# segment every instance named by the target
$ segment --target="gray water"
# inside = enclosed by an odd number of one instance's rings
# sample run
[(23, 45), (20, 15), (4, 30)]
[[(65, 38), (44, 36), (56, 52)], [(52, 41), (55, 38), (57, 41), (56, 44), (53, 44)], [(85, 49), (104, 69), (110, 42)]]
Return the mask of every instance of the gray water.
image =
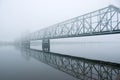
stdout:
[(73, 77), (68, 75), (69, 74), (65, 74), (65, 73), (51, 67), (41, 62), (36, 60), (36, 59), (26, 56), (24, 56), (26, 55), (22, 53), (24, 52), (22, 52), (14, 47), (15, 46), (0, 46), (0, 80), (75, 80), (77, 79)]
[[(57, 43), (51, 42), (50, 52), (51, 50), (51, 52), (55, 52), (59, 53), (64, 54), (75, 56), (82, 57), (90, 59), (100, 60), (107, 61), (111, 62), (120, 63), (120, 42), (55, 42)], [(42, 47), (41, 43), (41, 42), (36, 45), (32, 45), (31, 48), (38, 49), (38, 50), (42, 50), (41, 45)]]
[[(36, 58), (31, 57), (31, 54), (25, 52), (20, 49), (15, 47), (16, 46), (0, 46), (0, 80), (81, 80), (76, 78), (70, 75), (65, 72), (58, 69), (56, 69), (47, 64), (35, 59)], [(99, 42), (80, 43), (78, 42), (63, 42), (55, 43), (51, 41), (51, 52), (55, 52), (61, 54), (74, 56), (86, 58), (91, 59), (106, 61), (117, 63), (119, 63), (120, 65), (120, 43), (118, 42), (109, 43)], [(31, 45), (31, 48), (36, 49), (41, 49), (41, 44), (36, 44), (38, 45)], [(31, 53), (34, 54), (34, 52)]]

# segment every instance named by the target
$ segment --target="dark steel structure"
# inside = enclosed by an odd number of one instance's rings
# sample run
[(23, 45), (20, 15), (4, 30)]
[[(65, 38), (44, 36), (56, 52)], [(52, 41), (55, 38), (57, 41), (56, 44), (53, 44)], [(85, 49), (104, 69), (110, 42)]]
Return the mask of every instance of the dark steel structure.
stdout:
[(72, 76), (81, 80), (120, 80), (116, 78), (118, 78), (119, 77), (120, 79), (120, 64), (108, 62), (96, 60), (87, 59), (85, 58), (77, 57), (66, 55), (61, 54), (57, 53), (47, 52), (43, 52), (39, 50), (29, 49), (21, 49), (24, 56), (32, 57), (36, 59), (37, 59), (37, 60), (49, 65), (50, 66), (54, 68), (64, 72)]

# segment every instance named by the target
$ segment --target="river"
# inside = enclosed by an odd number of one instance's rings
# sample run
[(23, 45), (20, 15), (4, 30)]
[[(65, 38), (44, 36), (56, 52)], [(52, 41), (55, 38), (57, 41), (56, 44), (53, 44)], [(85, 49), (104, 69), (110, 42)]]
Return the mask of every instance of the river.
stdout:
[[(96, 67), (101, 67), (101, 69), (102, 71), (99, 72), (106, 72), (103, 70), (107, 69), (113, 70), (117, 70), (118, 72), (111, 74), (111, 76), (114, 74), (113, 78), (108, 76), (105, 80), (112, 80), (116, 78), (120, 71), (120, 47), (120, 43), (118, 42), (75, 42), (55, 42), (51, 41), (50, 52), (52, 53), (44, 53), (38, 50), (41, 50), (41, 43), (38, 44), (39, 41), (38, 40), (37, 44), (31, 45), (31, 49), (21, 49), (21, 48), (10, 45), (8, 46), (0, 46), (0, 80), (102, 80), (102, 78), (98, 77), (98, 72), (94, 72), (96, 71)], [(95, 66), (95, 67), (91, 68), (94, 69), (92, 74), (92, 72), (83, 76), (79, 70), (78, 66), (74, 64), (79, 64), (79, 68), (82, 62), (83, 63), (86, 65), (84, 66), (88, 65)], [(97, 62), (95, 61), (92, 62), (91, 60), (98, 60)], [(91, 73), (93, 77), (88, 77), (86, 76), (90, 76)], [(99, 62), (101, 61), (105, 61), (106, 66), (104, 63), (104, 62)], [(106, 69), (102, 68), (103, 64), (104, 66), (105, 68)], [(75, 63), (79, 61), (81, 62), (79, 63)], [(109, 63), (111, 64), (107, 64), (107, 62)], [(88, 66), (86, 68), (87, 71)]]

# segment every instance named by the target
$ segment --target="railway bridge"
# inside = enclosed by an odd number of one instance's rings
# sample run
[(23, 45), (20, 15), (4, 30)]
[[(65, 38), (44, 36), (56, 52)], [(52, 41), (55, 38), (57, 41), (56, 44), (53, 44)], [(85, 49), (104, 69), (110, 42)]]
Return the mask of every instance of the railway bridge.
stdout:
[(50, 50), (50, 39), (58, 39), (62, 38), (79, 37), (84, 37), (88, 36), (103, 35), (112, 34), (116, 34), (120, 33), (120, 9), (112, 5), (108, 5), (110, 6), (91, 12), (77, 17), (58, 23), (43, 29), (37, 31), (29, 34), (29, 35), (26, 36), (21, 39), (21, 44), (25, 46), (26, 47), (30, 47), (30, 41), (38, 40), (42, 40), (42, 47), (43, 51), (49, 52)]

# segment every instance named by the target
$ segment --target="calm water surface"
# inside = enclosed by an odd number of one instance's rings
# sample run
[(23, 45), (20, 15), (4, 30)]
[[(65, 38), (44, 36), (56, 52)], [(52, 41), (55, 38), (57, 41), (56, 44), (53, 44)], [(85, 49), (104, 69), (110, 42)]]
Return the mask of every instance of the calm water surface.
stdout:
[[(58, 65), (57, 68), (57, 70), (55, 65), (49, 64), (49, 61), (45, 62), (43, 58), (47, 55), (44, 55), (44, 57), (40, 57), (39, 52), (37, 54), (36, 51), (32, 51), (34, 52), (27, 50), (29, 51), (22, 50), (19, 48), (14, 47), (16, 46), (0, 46), (0, 80), (82, 80), (68, 74), (71, 71), (65, 72), (62, 67), (62, 70), (58, 70), (61, 69)], [(54, 52), (59, 53), (64, 55), (68, 55), (80, 57), (84, 57), (85, 58), (99, 60), (113, 62), (120, 64), (120, 43), (72, 43), (74, 42), (70, 43), (52, 43), (51, 41), (51, 52)], [(41, 49), (41, 44), (36, 44), (38, 45), (32, 45), (31, 48), (34, 49)], [(54, 54), (53, 57), (55, 57)], [(39, 57), (39, 58), (37, 57), (38, 55)], [(71, 59), (70, 57), (69, 61)], [(35, 52), (35, 56), (34, 54)], [(49, 55), (48, 56), (49, 58)]]
[[(55, 52), (63, 54), (67, 54), (69, 55), (83, 57), (91, 59), (100, 60), (108, 61), (118, 63), (120, 63), (120, 42), (107, 42), (109, 43), (105, 42), (85, 42), (87, 43), (83, 42), (84, 43), (76, 42), (59, 42), (55, 43), (51, 41), (51, 52)], [(34, 46), (34, 45), (30, 47), (32, 48), (41, 50), (41, 45), (39, 42), (38, 44)]]
[(68, 75), (68, 74), (65, 73), (51, 67), (35, 59), (25, 55), (22, 51), (18, 49), (13, 46), (0, 46), (0, 80), (75, 80), (77, 79), (73, 77)]

